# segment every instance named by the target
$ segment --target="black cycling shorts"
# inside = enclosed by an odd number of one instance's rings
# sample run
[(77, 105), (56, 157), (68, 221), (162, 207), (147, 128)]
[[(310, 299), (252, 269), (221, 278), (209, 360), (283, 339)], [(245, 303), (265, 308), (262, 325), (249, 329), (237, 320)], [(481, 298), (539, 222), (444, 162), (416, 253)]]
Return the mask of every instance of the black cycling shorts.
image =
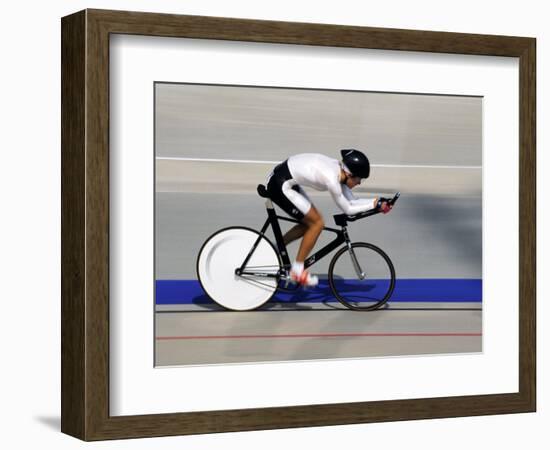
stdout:
[(301, 196), (300, 200), (302, 204), (310, 204), (309, 200), (304, 192), (299, 185), (295, 184), (289, 187), (292, 182), (293, 178), (288, 167), (287, 160), (277, 165), (273, 171), (266, 186), (269, 196), (274, 203), (290, 216), (300, 221), (304, 218), (304, 213), (285, 195), (284, 190), (287, 189), (291, 189)]

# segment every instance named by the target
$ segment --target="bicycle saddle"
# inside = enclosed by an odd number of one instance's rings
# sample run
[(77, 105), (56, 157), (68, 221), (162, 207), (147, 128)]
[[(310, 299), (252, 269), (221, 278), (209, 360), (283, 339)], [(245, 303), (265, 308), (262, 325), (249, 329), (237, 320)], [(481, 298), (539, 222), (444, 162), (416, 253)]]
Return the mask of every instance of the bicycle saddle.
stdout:
[(261, 184), (260, 183), (257, 187), (257, 191), (260, 196), (264, 198), (269, 198), (269, 195), (267, 190), (265, 186)]

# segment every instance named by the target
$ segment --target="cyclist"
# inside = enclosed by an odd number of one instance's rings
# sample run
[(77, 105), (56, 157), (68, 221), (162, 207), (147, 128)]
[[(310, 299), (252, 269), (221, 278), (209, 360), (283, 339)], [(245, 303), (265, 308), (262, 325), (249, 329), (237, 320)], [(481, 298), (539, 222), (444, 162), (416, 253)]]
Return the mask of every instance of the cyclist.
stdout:
[(350, 190), (360, 184), (362, 179), (368, 178), (370, 173), (370, 163), (365, 154), (355, 149), (345, 149), (341, 151), (342, 161), (321, 154), (307, 153), (294, 155), (276, 166), (267, 178), (266, 185), (270, 198), (290, 216), (300, 221), (284, 235), (285, 245), (303, 237), (296, 258), (291, 267), (290, 281), (306, 286), (314, 286), (318, 284), (318, 278), (304, 269), (304, 262), (314, 246), (324, 226), (324, 222), (320, 213), (302, 188), (306, 186), (321, 191), (328, 190), (338, 207), (347, 215), (352, 215), (378, 208), (385, 213), (391, 211), (391, 205), (384, 199), (372, 198), (356, 199)]

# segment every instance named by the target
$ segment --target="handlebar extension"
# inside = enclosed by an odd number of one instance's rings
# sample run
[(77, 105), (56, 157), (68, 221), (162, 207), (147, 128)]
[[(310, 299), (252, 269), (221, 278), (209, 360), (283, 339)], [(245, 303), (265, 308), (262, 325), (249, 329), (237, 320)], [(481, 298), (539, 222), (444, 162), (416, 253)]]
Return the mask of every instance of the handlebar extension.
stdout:
[[(348, 222), (352, 222), (363, 218), (372, 216), (380, 213), (381, 211), (377, 208), (370, 210), (355, 215), (349, 216), (345, 214), (333, 215), (336, 225), (341, 226), (346, 226)], [(400, 196), (400, 192), (397, 192), (394, 197), (386, 201), (391, 205), (392, 207), (396, 202)]]

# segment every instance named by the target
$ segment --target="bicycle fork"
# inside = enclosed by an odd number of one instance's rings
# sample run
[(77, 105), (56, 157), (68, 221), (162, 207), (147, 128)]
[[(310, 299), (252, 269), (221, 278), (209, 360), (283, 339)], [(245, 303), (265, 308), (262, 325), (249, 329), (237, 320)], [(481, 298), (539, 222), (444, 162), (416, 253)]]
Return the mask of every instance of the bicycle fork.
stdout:
[(348, 233), (346, 227), (342, 227), (345, 239), (349, 252), (351, 260), (357, 276), (360, 280), (364, 280), (366, 278), (366, 274), (365, 273), (360, 266), (358, 261), (354, 250), (351, 244)]

